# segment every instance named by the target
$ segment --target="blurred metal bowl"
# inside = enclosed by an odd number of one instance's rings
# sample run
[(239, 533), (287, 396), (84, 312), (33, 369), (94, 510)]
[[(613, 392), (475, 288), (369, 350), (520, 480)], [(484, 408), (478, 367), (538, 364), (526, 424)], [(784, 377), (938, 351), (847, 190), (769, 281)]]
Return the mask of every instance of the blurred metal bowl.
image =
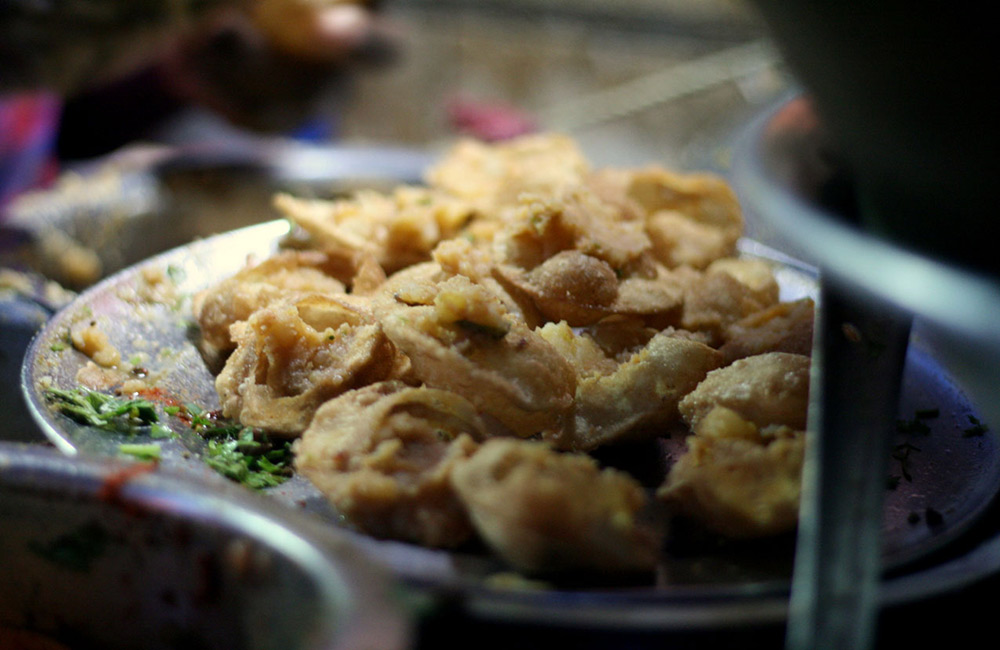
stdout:
[(0, 222), (0, 266), (25, 266), (72, 289), (83, 289), (106, 276), (156, 254), (200, 238), (275, 219), (279, 216), (272, 206), (273, 194), (284, 191), (311, 198), (333, 198), (361, 188), (387, 190), (403, 183), (418, 183), (432, 158), (430, 153), (411, 149), (374, 146), (349, 147), (307, 144), (280, 138), (248, 137), (226, 141), (176, 147), (137, 145), (63, 173), (54, 187), (23, 195), (11, 204)]
[[(818, 267), (824, 279), (856, 295), (863, 295), (913, 314), (921, 338), (928, 343), (993, 427), (1000, 427), (1000, 402), (996, 398), (996, 388), (1000, 380), (1000, 284), (996, 277), (964, 268), (864, 230), (857, 220), (856, 189), (809, 96), (796, 95), (782, 101), (747, 127), (734, 157), (733, 181), (747, 215), (751, 236)], [(978, 238), (974, 231), (963, 231), (970, 243)]]
[(394, 650), (409, 647), (410, 624), (386, 577), (359, 552), (312, 522), (241, 489), (198, 484), (132, 463), (68, 457), (53, 450), (0, 442), (0, 642), (5, 630), (27, 630), (72, 648), (158, 648), (324, 650), (367, 648)]

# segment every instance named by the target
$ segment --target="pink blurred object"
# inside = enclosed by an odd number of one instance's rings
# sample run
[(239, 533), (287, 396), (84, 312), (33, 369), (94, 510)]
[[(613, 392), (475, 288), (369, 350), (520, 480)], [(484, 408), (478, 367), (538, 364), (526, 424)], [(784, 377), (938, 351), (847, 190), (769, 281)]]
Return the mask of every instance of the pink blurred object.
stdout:
[(496, 141), (505, 140), (537, 131), (537, 124), (528, 114), (514, 107), (504, 104), (481, 101), (459, 97), (449, 101), (446, 108), (450, 124), (460, 132), (487, 141)]
[(56, 165), (53, 151), (60, 112), (60, 103), (54, 95), (40, 91), (0, 97), (0, 208), (20, 193), (47, 184), (55, 177)]

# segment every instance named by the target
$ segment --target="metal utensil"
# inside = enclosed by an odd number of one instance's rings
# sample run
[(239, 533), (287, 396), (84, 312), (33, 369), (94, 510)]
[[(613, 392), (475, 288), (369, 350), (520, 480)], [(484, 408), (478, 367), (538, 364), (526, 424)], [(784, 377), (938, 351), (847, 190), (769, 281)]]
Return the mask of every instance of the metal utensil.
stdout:
[(410, 645), (410, 615), (392, 595), (390, 579), (356, 548), (305, 517), (229, 485), (200, 483), (163, 471), (116, 459), (72, 458), (51, 449), (0, 442), (0, 553), (0, 627), (30, 630), (72, 647), (131, 648), (172, 648), (190, 646), (225, 649), (354, 650), (361, 648), (400, 650)]
[[(824, 131), (807, 97), (799, 97), (782, 103), (749, 127), (738, 150), (734, 172), (737, 188), (746, 208), (757, 221), (757, 234), (820, 267), (825, 288), (822, 294), (833, 302), (822, 321), (820, 392), (814, 420), (820, 440), (810, 459), (805, 484), (816, 487), (805, 495), (804, 527), (795, 586), (801, 593), (792, 597), (795, 612), (788, 636), (792, 647), (840, 647), (858, 649), (870, 644), (878, 587), (878, 546), (869, 535), (875, 517), (869, 508), (885, 491), (878, 486), (888, 451), (884, 444), (886, 414), (868, 400), (875, 394), (891, 400), (899, 346), (906, 346), (907, 323), (912, 318), (915, 341), (930, 341), (989, 423), (1000, 423), (1000, 403), (994, 398), (1000, 364), (1000, 287), (993, 279), (937, 261), (866, 233), (823, 201), (843, 178), (828, 149)], [(853, 358), (836, 330), (852, 318), (864, 324), (880, 314), (891, 319), (885, 335), (884, 359)], [(984, 430), (985, 424), (970, 416), (967, 429)], [(858, 426), (873, 427), (871, 439), (859, 435)], [(828, 401), (845, 395), (855, 400), (847, 404)], [(840, 408), (857, 409), (856, 415), (833, 412)], [(828, 634), (829, 626), (842, 630), (844, 635)], [(873, 474), (865, 479), (860, 462)]]
[(910, 331), (910, 316), (828, 284), (822, 287), (811, 385), (809, 431), (786, 645), (789, 650), (859, 649), (872, 647), (878, 603), (878, 585), (882, 572), (881, 518), (888, 475), (890, 451), (894, 440), (901, 381)]

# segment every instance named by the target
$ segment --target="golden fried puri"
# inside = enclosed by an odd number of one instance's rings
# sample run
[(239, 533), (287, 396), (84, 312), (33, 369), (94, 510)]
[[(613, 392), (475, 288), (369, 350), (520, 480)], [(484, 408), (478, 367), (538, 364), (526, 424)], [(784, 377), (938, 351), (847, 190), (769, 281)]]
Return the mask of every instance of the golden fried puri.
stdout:
[(618, 361), (599, 351), (597, 344), (585, 334), (576, 334), (564, 323), (547, 325), (539, 330), (540, 334), (573, 361), (578, 371), (573, 410), (573, 425), (552, 438), (558, 447), (588, 451), (604, 445), (642, 437), (647, 438), (660, 435), (679, 419), (678, 405), (681, 399), (690, 392), (705, 378), (707, 373), (720, 365), (721, 355), (713, 348), (688, 338), (674, 336), (667, 332), (657, 332), (647, 343)]
[(462, 276), (454, 276), (440, 284), (431, 305), (412, 305), (396, 301), (379, 303), (379, 319), (386, 336), (411, 361), (413, 378), (429, 386), (453, 391), (465, 397), (477, 407), (489, 426), (499, 433), (524, 437), (561, 431), (570, 413), (575, 387), (575, 375), (568, 363), (552, 346), (522, 322), (510, 316), (500, 299), (487, 289)]
[(400, 356), (375, 322), (364, 300), (346, 295), (329, 296), (312, 294), (293, 301), (279, 303), (254, 312), (247, 320), (234, 325), (231, 332), (238, 345), (215, 380), (224, 416), (238, 419), (244, 425), (263, 428), (279, 436), (297, 436), (307, 427), (316, 409), (324, 402), (347, 390), (373, 382), (403, 375), (407, 365), (406, 359)]
[(430, 253), (439, 242), (456, 236), (474, 215), (472, 207), (462, 200), (426, 188), (403, 186), (388, 194), (367, 190), (359, 191), (349, 198), (334, 200), (301, 199), (288, 194), (280, 194), (275, 197), (275, 206), (285, 216), (309, 234), (315, 248), (333, 254), (352, 254), (363, 253), (373, 256), (387, 273), (430, 259)]
[(741, 358), (769, 352), (786, 352), (809, 356), (812, 352), (815, 306), (814, 300), (810, 298), (803, 298), (798, 300), (779, 303), (773, 306), (753, 313), (729, 325), (722, 333), (723, 345), (719, 348), (727, 364)]
[(788, 532), (796, 526), (801, 488), (801, 473), (804, 455), (804, 432), (780, 425), (760, 427), (723, 406), (715, 406), (699, 420), (694, 435), (687, 438), (687, 451), (672, 467), (665, 482), (657, 492), (657, 497), (681, 514), (691, 517), (710, 529), (732, 538), (756, 538)]
[(230, 325), (245, 320), (255, 311), (279, 300), (309, 293), (342, 293), (345, 288), (344, 282), (330, 274), (328, 256), (316, 251), (283, 251), (258, 263), (250, 265), (232, 276), (196, 294), (193, 300), (193, 312), (200, 329), (202, 351), (212, 357), (230, 352), (236, 345), (230, 335)]
[(581, 454), (556, 452), (544, 443), (506, 438), (495, 438), (486, 441), (473, 456), (453, 469), (452, 482), (459, 497), (467, 508), (478, 533), (495, 552), (516, 569), (528, 573), (551, 573), (572, 570), (607, 572), (649, 570), (657, 563), (659, 538), (640, 519), (647, 500), (646, 493), (634, 479), (620, 471), (600, 468), (591, 457)]
[(800, 430), (806, 429), (810, 372), (810, 358), (804, 355), (780, 352), (769, 352), (737, 360), (730, 365), (711, 371), (700, 384), (680, 401), (679, 409), (684, 419), (692, 429), (697, 429), (699, 422), (706, 414), (717, 406), (727, 407), (757, 426), (783, 425)]
[(563, 188), (580, 185), (591, 166), (574, 141), (568, 136), (557, 134), (537, 134), (495, 144), (489, 144), (470, 139), (464, 139), (455, 144), (446, 155), (424, 175), (429, 186), (470, 202), (484, 215), (488, 217), (517, 202), (523, 193), (554, 195)]
[(680, 174), (657, 167), (593, 170), (571, 138), (544, 133), (493, 145), (463, 140), (426, 173), (426, 186), (402, 186), (389, 193), (363, 191), (329, 202), (278, 195), (274, 205), (305, 234), (300, 252), (282, 252), (200, 293), (194, 303), (205, 353), (230, 354), (215, 382), (224, 415), (295, 441), (296, 466), (352, 525), (371, 535), (451, 549), (476, 538), (521, 572), (650, 570), (659, 556), (658, 538), (640, 521), (647, 495), (636, 481), (620, 471), (602, 470), (588, 453), (610, 445), (688, 431), (687, 450), (675, 463), (656, 495), (673, 509), (726, 536), (753, 537), (782, 533), (795, 526), (807, 406), (814, 303), (810, 298), (782, 303), (772, 263), (736, 255), (743, 221), (734, 193), (722, 179), (709, 174)]
[(323, 404), (294, 448), (296, 470), (310, 480), (351, 525), (376, 537), (409, 541), (432, 547), (456, 547), (472, 537), (473, 531), (464, 507), (455, 495), (450, 480), (452, 472), (478, 447), (474, 439), (485, 435), (474, 406), (454, 393), (421, 387), (412, 387), (398, 381), (375, 383), (344, 394)]

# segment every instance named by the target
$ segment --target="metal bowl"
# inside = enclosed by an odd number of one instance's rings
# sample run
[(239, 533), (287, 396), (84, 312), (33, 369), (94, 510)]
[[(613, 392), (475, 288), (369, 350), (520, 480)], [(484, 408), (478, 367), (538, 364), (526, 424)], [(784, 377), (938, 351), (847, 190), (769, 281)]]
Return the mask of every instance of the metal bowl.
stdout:
[[(851, 178), (808, 96), (799, 95), (786, 99), (749, 125), (736, 149), (733, 172), (735, 186), (753, 227), (751, 235), (818, 267), (826, 280), (850, 291), (913, 314), (920, 329), (920, 335), (934, 347), (937, 354), (993, 427), (1000, 427), (1000, 400), (996, 400), (996, 388), (1000, 381), (1000, 282), (997, 278), (938, 259), (863, 229), (853, 213)], [(978, 236), (970, 229), (964, 233), (971, 242)]]
[(196, 648), (312, 650), (379, 648), (390, 650), (408, 647), (409, 623), (401, 604), (394, 600), (390, 581), (356, 549), (326, 534), (323, 528), (241, 490), (183, 480), (136, 463), (68, 457), (54, 450), (0, 442), (0, 607), (0, 641), (5, 630), (27, 630), (73, 648)]
[(418, 182), (431, 159), (430, 153), (414, 149), (373, 146), (310, 145), (283, 138), (248, 137), (231, 141), (172, 147), (136, 145), (64, 173), (53, 187), (21, 196), (8, 207), (0, 225), (0, 266), (25, 266), (76, 291), (137, 262), (190, 241), (279, 217), (270, 200), (275, 193), (283, 190), (303, 197), (332, 198), (360, 188), (388, 189), (402, 183)]

